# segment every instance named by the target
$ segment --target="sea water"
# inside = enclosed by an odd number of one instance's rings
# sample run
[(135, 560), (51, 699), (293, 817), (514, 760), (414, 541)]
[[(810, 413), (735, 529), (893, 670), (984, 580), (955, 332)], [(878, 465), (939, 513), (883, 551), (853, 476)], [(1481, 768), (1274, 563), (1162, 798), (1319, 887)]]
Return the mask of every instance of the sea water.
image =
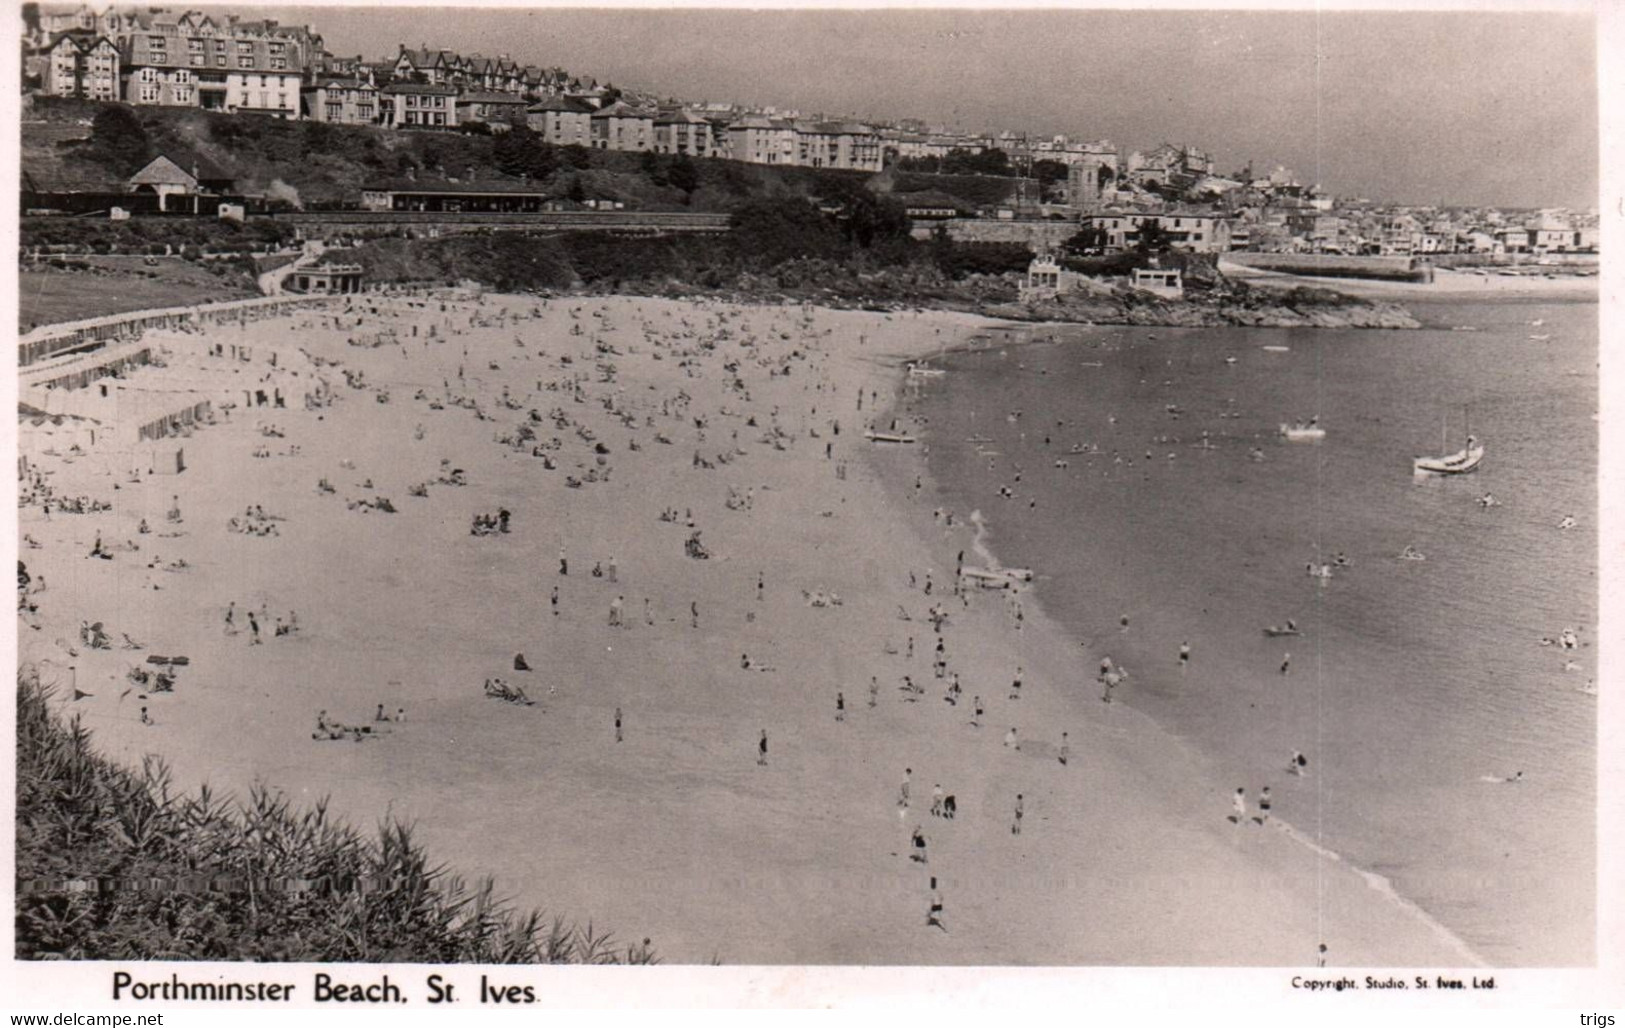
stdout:
[[(1103, 653), (1132, 672), (1118, 695), (1194, 745), (1213, 767), (1216, 812), (1236, 787), (1273, 786), (1277, 817), (1418, 906), (1493, 965), (1573, 965), (1593, 962), (1595, 882), (1598, 340), (1596, 304), (1504, 301), (1414, 305), (1424, 331), (1034, 327), (991, 332), (944, 361), (946, 377), (909, 380), (907, 407), (927, 423), (928, 468), (950, 509), (983, 513), (991, 549), (1006, 565), (1038, 569), (1037, 602), (1090, 649), (1078, 662), (1082, 682)], [(1469, 425), (1488, 453), (1475, 474), (1417, 480), (1411, 459), (1460, 450)], [(1279, 425), (1315, 417), (1327, 433), (1320, 443), (1287, 442)], [(1303, 634), (1272, 639), (1261, 630), (1290, 618)], [(1541, 645), (1576, 627), (1580, 648)], [(1285, 773), (1295, 750), (1310, 761), (1302, 777)], [(1326, 580), (1305, 570), (1332, 563)], [(1426, 560), (1397, 559), (1410, 546)]]

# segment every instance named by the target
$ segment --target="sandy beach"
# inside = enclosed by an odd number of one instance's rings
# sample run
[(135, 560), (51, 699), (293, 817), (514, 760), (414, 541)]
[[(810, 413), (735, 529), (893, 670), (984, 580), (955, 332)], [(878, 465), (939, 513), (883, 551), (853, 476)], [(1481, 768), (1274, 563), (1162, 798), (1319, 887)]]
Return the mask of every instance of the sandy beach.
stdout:
[[(859, 312), (620, 297), (367, 297), (335, 309), (191, 335), (152, 335), (168, 366), (131, 372), (107, 400), (75, 399), (102, 429), (21, 425), (20, 449), (55, 495), (111, 501), (110, 513), (18, 510), (28, 572), (47, 581), (18, 645), (109, 754), (132, 765), (155, 753), (173, 766), (178, 786), (241, 794), (260, 781), (367, 826), (388, 814), (412, 821), (432, 854), (469, 876), (493, 875), (515, 901), (651, 943), (667, 963), (1314, 965), (1320, 943), (1330, 965), (1464, 965), (1473, 959), (1421, 915), (1278, 826), (1230, 822), (1233, 789), (1176, 739), (1121, 703), (1101, 703), (1096, 654), (1071, 643), (1019, 590), (954, 589), (957, 559), (979, 566), (967, 511), (937, 512), (916, 444), (870, 443), (865, 428), (890, 429), (905, 362), (963, 344), (993, 324), (964, 314)], [(140, 391), (181, 390), (215, 402), (216, 422), (185, 437), (183, 474), (150, 474), (154, 450), (125, 423)], [(147, 692), (126, 675), (149, 654), (186, 655), (172, 692)], [(243, 406), (254, 389), (281, 389), (287, 408)], [(507, 511), (506, 531), (473, 534), (474, 517)], [(929, 813), (937, 784), (957, 802), (952, 820)], [(328, 739), (317, 714), (370, 731)], [(89, 647), (80, 623), (102, 622), (112, 648)], [(492, 678), (531, 703), (486, 696)], [(943, 924), (927, 924), (935, 875)], [(927, 863), (913, 860), (915, 827), (926, 837)]]

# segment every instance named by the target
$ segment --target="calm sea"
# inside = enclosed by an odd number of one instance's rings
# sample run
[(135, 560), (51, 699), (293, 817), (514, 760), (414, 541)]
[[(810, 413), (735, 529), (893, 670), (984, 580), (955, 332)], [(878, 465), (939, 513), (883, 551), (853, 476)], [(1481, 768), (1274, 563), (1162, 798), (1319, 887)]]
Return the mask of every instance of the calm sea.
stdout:
[[(1505, 301), (1412, 305), (1426, 331), (1085, 328), (1047, 327), (988, 333), (975, 349), (946, 356), (946, 377), (912, 380), (907, 407), (927, 419), (930, 473), (950, 509), (984, 514), (990, 547), (1006, 564), (1039, 569), (1036, 596), (1047, 614), (1133, 672), (1121, 695), (1193, 745), (1214, 767), (1216, 795), (1273, 784), (1278, 815), (1358, 868), (1381, 876), (1494, 965), (1571, 965), (1594, 961), (1596, 713), (1597, 503), (1598, 330), (1596, 304)], [(1417, 482), (1411, 457), (1460, 449), (1466, 418), (1488, 454), (1477, 474)], [(1317, 445), (1280, 439), (1279, 423), (1316, 416), (1328, 435)], [(1577, 651), (1540, 645), (1570, 625), (1580, 631)], [(1304, 570), (1341, 554), (1348, 562), (1324, 582)], [(1291, 618), (1302, 636), (1270, 639), (1260, 630)], [(1302, 780), (1283, 773), (1295, 749), (1311, 762)], [(1191, 668), (1178, 671), (1180, 643), (1191, 645)], [(1410, 545), (1426, 560), (1396, 559)], [(1522, 771), (1521, 785), (1492, 781)]]

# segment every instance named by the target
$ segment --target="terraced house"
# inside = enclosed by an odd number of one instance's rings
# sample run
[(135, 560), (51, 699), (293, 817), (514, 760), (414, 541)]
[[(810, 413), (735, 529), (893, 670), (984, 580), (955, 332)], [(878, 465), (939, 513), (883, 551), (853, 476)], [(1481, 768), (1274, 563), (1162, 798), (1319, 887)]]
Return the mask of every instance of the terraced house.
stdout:
[(654, 114), (620, 101), (591, 114), (591, 138), (593, 148), (638, 152), (654, 150)]
[(452, 128), (457, 124), (456, 100), (458, 93), (457, 88), (447, 85), (396, 80), (382, 91), (383, 120), (389, 127), (432, 128)]
[(49, 95), (110, 101), (119, 100), (119, 52), (116, 45), (105, 36), (94, 36), (77, 33), (64, 33), (45, 48), (41, 76), (42, 91)]
[(711, 123), (703, 117), (684, 108), (662, 114), (656, 118), (654, 125), (656, 152), (703, 157), (712, 156), (713, 130)]
[(592, 146), (591, 129), (592, 106), (584, 102), (567, 96), (559, 95), (546, 97), (526, 109), (527, 124), (534, 131), (540, 134), (547, 143), (560, 146), (573, 145), (588, 147)]
[(133, 15), (128, 22), (129, 31), (121, 48), (123, 99), (135, 105), (192, 106), (229, 112), (258, 113), (297, 119), (305, 59), (299, 40), (278, 32), (275, 23), (217, 22), (209, 16), (190, 11), (177, 18), (162, 13), (145, 20)]
[(333, 124), (374, 124), (380, 116), (379, 90), (368, 80), (352, 78), (324, 78), (301, 90), (304, 116), (311, 120)]

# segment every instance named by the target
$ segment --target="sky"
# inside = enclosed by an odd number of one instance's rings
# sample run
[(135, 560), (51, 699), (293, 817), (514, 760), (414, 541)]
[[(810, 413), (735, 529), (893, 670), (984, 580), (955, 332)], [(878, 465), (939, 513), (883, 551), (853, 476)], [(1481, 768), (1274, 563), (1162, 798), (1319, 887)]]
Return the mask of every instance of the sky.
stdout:
[(317, 27), (332, 52), (377, 58), (423, 44), (513, 58), (667, 96), (769, 104), (813, 114), (895, 119), (912, 117), (975, 131), (1016, 130), (1113, 141), (1126, 153), (1168, 142), (1202, 147), (1226, 174), (1251, 162), (1260, 175), (1280, 164), (1338, 194), (1398, 202), (1525, 207), (1598, 205), (1598, 124), (1595, 25), (1589, 14), (1566, 11), (1524, 12), (1024, 10), (661, 10), (350, 7), (231, 7)]

